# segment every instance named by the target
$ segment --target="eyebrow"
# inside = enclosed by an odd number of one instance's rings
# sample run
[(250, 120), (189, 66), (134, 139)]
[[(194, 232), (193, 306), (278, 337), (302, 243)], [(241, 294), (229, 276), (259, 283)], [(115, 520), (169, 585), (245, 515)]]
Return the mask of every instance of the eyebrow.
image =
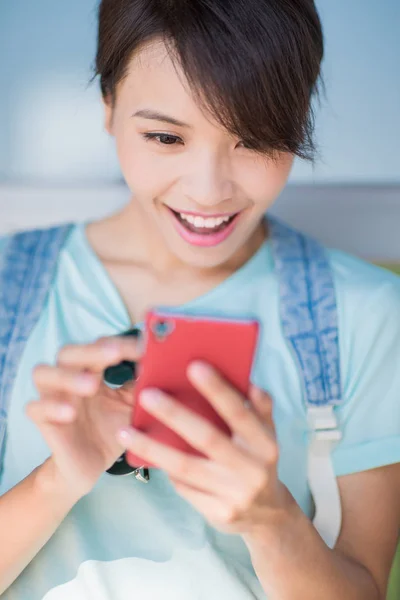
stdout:
[(175, 126), (187, 128), (191, 126), (187, 124), (174, 118), (164, 114), (156, 111), (145, 109), (135, 112), (131, 117), (138, 117), (150, 120), (154, 120), (164, 122)]

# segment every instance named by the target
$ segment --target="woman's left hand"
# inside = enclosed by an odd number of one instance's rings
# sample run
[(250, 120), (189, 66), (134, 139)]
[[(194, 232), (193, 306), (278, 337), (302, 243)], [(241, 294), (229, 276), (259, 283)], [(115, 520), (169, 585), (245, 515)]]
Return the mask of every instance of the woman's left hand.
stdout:
[(178, 493), (191, 503), (213, 526), (226, 532), (250, 535), (256, 528), (277, 522), (291, 504), (292, 497), (277, 477), (278, 447), (272, 415), (272, 401), (269, 395), (253, 386), (248, 401), (229, 385), (214, 369), (203, 363), (194, 363), (189, 367), (188, 375), (193, 385), (197, 388), (229, 426), (233, 433), (232, 439), (210, 423), (159, 390), (145, 390), (139, 399), (145, 409), (177, 433), (193, 447), (201, 452), (205, 457), (193, 456), (162, 444), (136, 430), (126, 428), (120, 433), (119, 440), (126, 448), (150, 463), (162, 469), (168, 474)]

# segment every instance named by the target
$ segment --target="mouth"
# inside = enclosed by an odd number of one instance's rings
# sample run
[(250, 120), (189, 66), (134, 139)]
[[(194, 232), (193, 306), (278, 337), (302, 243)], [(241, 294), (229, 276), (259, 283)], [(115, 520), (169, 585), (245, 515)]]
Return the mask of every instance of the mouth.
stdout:
[(174, 220), (175, 227), (183, 239), (193, 245), (202, 246), (213, 246), (219, 244), (230, 236), (236, 225), (236, 223), (241, 212), (219, 215), (208, 216), (184, 212), (179, 212), (169, 207), (167, 207)]
[(204, 235), (210, 235), (222, 231), (229, 226), (239, 213), (234, 213), (230, 215), (223, 215), (219, 216), (205, 217), (189, 213), (178, 212), (172, 209), (170, 209), (178, 221), (189, 231)]

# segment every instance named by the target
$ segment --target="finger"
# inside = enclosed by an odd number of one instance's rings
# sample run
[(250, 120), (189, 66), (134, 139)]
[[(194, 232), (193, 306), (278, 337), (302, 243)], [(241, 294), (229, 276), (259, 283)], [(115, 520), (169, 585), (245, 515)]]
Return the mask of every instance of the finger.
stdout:
[(124, 403), (131, 407), (135, 404), (135, 396), (134, 392), (135, 386), (134, 382), (130, 381), (113, 391), (120, 399)]
[(249, 470), (251, 466), (248, 456), (241, 451), (226, 434), (222, 432), (210, 422), (159, 390), (147, 389), (140, 394), (139, 401), (143, 407), (175, 432), (193, 447), (209, 458), (232, 470)]
[(234, 476), (216, 463), (200, 457), (193, 456), (161, 443), (138, 431), (131, 428), (123, 428), (118, 435), (118, 441), (123, 447), (142, 459), (144, 463), (152, 464), (163, 470), (170, 476), (195, 488), (200, 489), (211, 494), (225, 497), (235, 493), (237, 486), (237, 471), (234, 472)]
[(100, 373), (106, 368), (119, 363), (125, 360), (134, 362), (140, 359), (142, 355), (142, 341), (131, 338), (109, 337), (111, 338), (102, 338), (92, 344), (82, 345), (74, 345), (66, 346), (60, 350), (57, 360), (59, 365), (74, 368)]
[(86, 397), (95, 395), (98, 390), (101, 382), (100, 377), (92, 373), (87, 373), (63, 367), (54, 367), (47, 365), (39, 365), (34, 369), (33, 376), (34, 382), (40, 394), (45, 394), (62, 392)]
[(200, 491), (177, 481), (173, 481), (174, 486), (179, 495), (186, 499), (195, 509), (206, 517), (208, 521), (214, 524), (229, 525), (234, 519), (234, 512), (229, 503), (225, 502), (220, 498), (214, 496), (202, 491)]
[(64, 402), (58, 402), (51, 400), (41, 400), (30, 402), (26, 407), (25, 412), (30, 419), (38, 425), (45, 423), (62, 424), (72, 423), (76, 417), (76, 410), (72, 405)]
[(268, 393), (261, 389), (253, 385), (252, 385), (250, 389), (249, 396), (253, 410), (255, 411), (262, 423), (263, 423), (270, 428), (275, 432), (275, 426), (273, 418), (273, 402), (271, 397)]
[(220, 416), (224, 419), (235, 435), (243, 439), (249, 448), (253, 449), (252, 454), (258, 456), (262, 460), (275, 452), (275, 446), (276, 442), (274, 432), (261, 419), (241, 395), (230, 385), (209, 365), (200, 362), (196, 362), (191, 364), (188, 370), (188, 376), (193, 384), (209, 401)]

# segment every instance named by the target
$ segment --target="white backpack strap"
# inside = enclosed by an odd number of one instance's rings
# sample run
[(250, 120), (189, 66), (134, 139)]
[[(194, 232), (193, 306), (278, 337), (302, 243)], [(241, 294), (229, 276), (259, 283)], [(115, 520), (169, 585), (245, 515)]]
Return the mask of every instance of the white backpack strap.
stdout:
[(333, 448), (341, 438), (336, 417), (332, 406), (317, 406), (308, 408), (308, 421), (312, 436), (310, 440), (308, 462), (308, 479), (315, 506), (314, 525), (329, 548), (333, 548), (340, 533), (342, 517), (340, 496), (337, 481), (334, 473), (331, 455)]
[(331, 453), (341, 436), (334, 407), (341, 402), (341, 389), (338, 324), (335, 292), (333, 278), (328, 258), (323, 247), (315, 241), (270, 218), (269, 223), (276, 271), (279, 277), (280, 293), (280, 305), (283, 333), (293, 351), (298, 363), (304, 386), (304, 398), (306, 405), (310, 435), (308, 463), (308, 480), (315, 506), (314, 525), (328, 546), (332, 548), (336, 543), (341, 527), (341, 504), (339, 490), (332, 463)]

